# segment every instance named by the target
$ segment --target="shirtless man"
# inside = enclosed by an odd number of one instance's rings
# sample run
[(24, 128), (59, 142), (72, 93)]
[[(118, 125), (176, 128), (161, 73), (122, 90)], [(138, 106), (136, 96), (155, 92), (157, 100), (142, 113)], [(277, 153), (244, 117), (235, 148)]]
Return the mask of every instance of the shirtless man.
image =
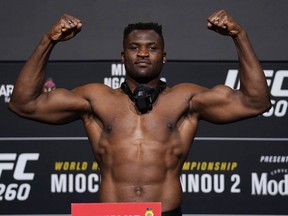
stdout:
[(178, 84), (171, 88), (160, 82), (160, 75), (163, 65), (166, 61), (166, 56), (161, 28), (158, 24), (138, 24), (130, 25), (125, 30), (121, 57), (126, 69), (126, 81), (121, 88), (114, 90), (103, 84), (93, 83), (69, 90), (59, 88), (47, 93), (42, 93), (41, 89), (45, 79), (45, 68), (51, 52), (58, 42), (70, 39), (80, 32), (82, 25), (80, 20), (68, 14), (63, 15), (50, 31), (44, 35), (41, 41), (22, 69), (17, 79), (9, 105), (11, 110), (22, 117), (52, 124), (64, 124), (78, 119), (82, 120), (92, 147), (95, 158), (101, 168), (102, 180), (99, 193), (100, 202), (161, 202), (164, 215), (181, 215), (182, 190), (179, 178), (183, 163), (187, 156), (197, 129), (199, 120), (204, 120), (216, 123), (227, 123), (259, 115), (270, 108), (270, 103), (268, 87), (262, 69), (249, 41), (245, 29), (222, 9), (213, 13), (208, 19), (208, 28), (223, 35), (230, 36), (235, 43), (239, 58), (239, 62), (241, 86), (240, 90), (233, 90), (223, 85), (218, 85), (211, 89), (194, 84)]

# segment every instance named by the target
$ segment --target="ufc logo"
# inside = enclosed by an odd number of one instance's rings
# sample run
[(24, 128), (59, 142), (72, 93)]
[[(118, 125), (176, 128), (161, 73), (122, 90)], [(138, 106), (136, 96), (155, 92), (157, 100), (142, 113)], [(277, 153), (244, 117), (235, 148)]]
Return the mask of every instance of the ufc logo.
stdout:
[[(275, 97), (288, 97), (288, 89), (285, 89), (285, 87), (284, 83), (287, 81), (288, 77), (288, 70), (280, 70), (276, 71), (272, 70), (264, 70), (264, 72), (267, 82), (268, 85), (271, 89), (271, 95)], [(238, 70), (233, 69), (229, 69), (226, 79), (225, 84), (226, 85), (234, 89), (239, 89), (240, 86)]]
[(25, 168), (29, 161), (35, 161), (39, 159), (40, 154), (38, 153), (25, 153), (19, 154), (18, 159), (16, 153), (0, 153), (0, 177), (1, 179), (2, 172), (6, 170), (14, 170), (13, 176), (15, 180), (33, 180), (35, 174), (33, 173), (25, 173)]

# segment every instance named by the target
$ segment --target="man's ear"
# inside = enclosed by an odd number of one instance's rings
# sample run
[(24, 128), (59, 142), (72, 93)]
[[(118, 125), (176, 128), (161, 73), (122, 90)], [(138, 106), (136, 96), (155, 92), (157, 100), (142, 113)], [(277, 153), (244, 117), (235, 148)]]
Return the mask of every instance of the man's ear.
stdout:
[(121, 63), (124, 64), (124, 52), (122, 50), (121, 55)]
[(166, 53), (164, 51), (163, 56), (163, 63), (164, 65), (167, 61)]

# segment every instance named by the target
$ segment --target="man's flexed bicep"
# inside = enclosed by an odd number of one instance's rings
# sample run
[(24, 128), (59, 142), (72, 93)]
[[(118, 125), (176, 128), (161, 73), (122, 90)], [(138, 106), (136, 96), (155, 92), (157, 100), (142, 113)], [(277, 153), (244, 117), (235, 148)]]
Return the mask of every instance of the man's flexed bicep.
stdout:
[(244, 119), (259, 115), (258, 100), (254, 100), (251, 97), (244, 94), (239, 90), (234, 90), (229, 87), (222, 85), (218, 85), (211, 89), (207, 89), (195, 95), (191, 100), (191, 105), (192, 111), (198, 114), (199, 118), (213, 123), (218, 123), (220, 124), (233, 122)]
[(53, 26), (50, 31), (44, 34), (41, 40), (30, 57), (29, 57), (20, 72), (15, 83), (13, 92), (8, 107), (9, 105), (10, 110), (23, 117), (39, 121), (56, 124), (68, 122), (79, 117), (80, 113), (84, 110), (89, 109), (89, 104), (84, 98), (74, 92), (62, 89), (58, 89), (49, 93), (42, 93), (42, 88), (46, 75), (45, 76), (46, 66), (51, 53), (57, 43), (61, 41), (69, 40), (77, 35), (81, 30), (82, 25), (81, 20), (68, 14), (64, 14)]
[(71, 91), (64, 89), (59, 88), (48, 93), (43, 93), (34, 100), (24, 103), (14, 97), (12, 97), (9, 103), (9, 109), (18, 115), (24, 118), (35, 120), (41, 122), (52, 124), (62, 124), (67, 123), (80, 118), (82, 114), (86, 112), (90, 112), (90, 102), (77, 93), (81, 92), (78, 90)]
[(259, 115), (269, 109), (271, 104), (270, 103), (269, 92), (266, 80), (262, 68), (250, 42), (246, 30), (240, 25), (224, 10), (218, 10), (209, 16), (207, 25), (209, 29), (214, 31), (222, 35), (229, 36), (233, 39), (237, 52), (239, 61), (240, 81), (240, 90), (235, 90), (223, 85), (219, 85), (209, 90), (208, 89), (194, 96), (191, 100), (192, 111), (199, 114), (199, 118), (218, 123), (224, 123), (236, 121), (247, 118)]

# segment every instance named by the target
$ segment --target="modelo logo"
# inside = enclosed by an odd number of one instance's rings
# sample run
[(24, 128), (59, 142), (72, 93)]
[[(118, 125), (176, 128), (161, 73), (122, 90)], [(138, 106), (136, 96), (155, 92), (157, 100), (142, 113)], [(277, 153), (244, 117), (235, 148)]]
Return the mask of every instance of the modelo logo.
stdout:
[[(282, 117), (286, 115), (288, 107), (288, 101), (284, 98), (288, 98), (288, 89), (285, 89), (284, 84), (286, 78), (287, 80), (288, 76), (288, 70), (280, 70), (276, 71), (272, 70), (264, 70), (265, 78), (266, 76), (267, 83), (271, 90), (270, 89), (271, 96), (275, 97), (271, 100), (272, 106), (270, 110), (263, 114), (263, 116), (268, 117), (274, 116), (278, 117)], [(226, 79), (225, 84), (226, 85), (234, 89), (239, 89), (240, 85), (239, 77), (239, 73), (238, 70), (230, 69), (228, 72)]]
[(277, 196), (275, 195), (287, 196), (288, 194), (288, 174), (285, 174), (283, 179), (279, 181), (277, 181), (273, 179), (268, 180), (268, 173), (262, 173), (260, 177), (259, 177), (257, 173), (252, 173), (251, 175), (252, 179), (251, 183), (252, 185), (252, 189), (251, 194), (254, 195), (266, 195)]
[[(29, 165), (30, 161), (38, 161), (40, 154), (38, 153), (25, 153), (19, 154), (18, 159), (16, 153), (0, 153), (0, 179), (1, 179), (3, 172), (13, 172), (13, 176), (14, 180), (19, 181), (33, 181), (35, 174), (33, 173), (26, 173), (25, 170), (28, 165)], [(4, 200), (9, 201), (17, 200), (22, 201), (27, 200), (29, 196), (31, 188), (31, 185), (27, 183), (0, 183), (0, 201)]]

